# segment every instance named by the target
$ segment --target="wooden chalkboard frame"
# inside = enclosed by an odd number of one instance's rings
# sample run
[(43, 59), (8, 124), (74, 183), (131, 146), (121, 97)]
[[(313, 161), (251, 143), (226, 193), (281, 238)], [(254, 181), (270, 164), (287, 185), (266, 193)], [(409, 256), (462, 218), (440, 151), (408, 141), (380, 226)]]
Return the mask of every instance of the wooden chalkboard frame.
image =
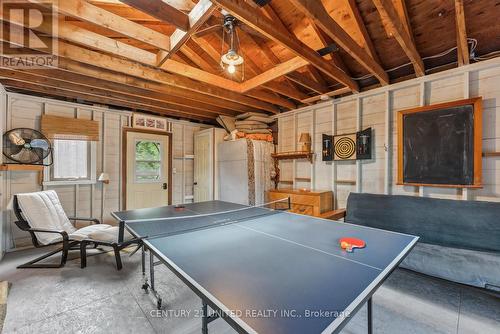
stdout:
[[(398, 146), (397, 150), (398, 154), (398, 172), (397, 185), (424, 186), (451, 188), (482, 188), (482, 97), (476, 97), (478, 98), (473, 98), (436, 104), (399, 111), (397, 119), (398, 141)], [(473, 128), (474, 132), (473, 145), (474, 149), (473, 156), (474, 163), (473, 180), (473, 184), (466, 185), (464, 184), (438, 184), (414, 183), (404, 182), (404, 151), (404, 130), (403, 123), (405, 115), (422, 112), (434, 111), (436, 110), (464, 106), (468, 105), (473, 105), (474, 121)]]

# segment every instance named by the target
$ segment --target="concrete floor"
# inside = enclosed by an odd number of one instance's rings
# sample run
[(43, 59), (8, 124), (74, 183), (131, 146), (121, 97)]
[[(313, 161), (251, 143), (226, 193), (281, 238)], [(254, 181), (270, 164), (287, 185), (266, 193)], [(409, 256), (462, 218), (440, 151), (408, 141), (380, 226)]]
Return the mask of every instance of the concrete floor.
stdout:
[[(6, 320), (3, 333), (158, 333), (181, 334), (201, 333), (201, 320), (192, 313), (201, 307), (200, 300), (179, 280), (163, 266), (157, 267), (157, 286), (167, 304), (165, 309), (177, 311), (172, 316), (156, 317), (155, 305), (150, 297), (140, 289), (142, 279), (139, 253), (131, 257), (123, 253), (124, 269), (119, 272), (115, 270), (113, 257), (109, 254), (89, 257), (87, 269), (79, 269), (79, 259), (70, 261), (63, 269), (31, 269), (15, 270), (16, 266), (38, 255), (38, 249), (7, 254), (0, 264), (0, 281), (6, 280), (12, 283), (8, 299)], [(374, 332), (387, 334), (394, 333), (467, 333), (500, 334), (500, 298), (478, 290), (427, 277), (406, 270), (396, 270), (374, 295)], [(366, 333), (366, 307), (363, 307), (350, 321), (341, 333)], [(220, 334), (235, 333), (223, 320), (217, 320), (209, 326), (210, 333)], [(181, 314), (183, 309), (190, 314)]]

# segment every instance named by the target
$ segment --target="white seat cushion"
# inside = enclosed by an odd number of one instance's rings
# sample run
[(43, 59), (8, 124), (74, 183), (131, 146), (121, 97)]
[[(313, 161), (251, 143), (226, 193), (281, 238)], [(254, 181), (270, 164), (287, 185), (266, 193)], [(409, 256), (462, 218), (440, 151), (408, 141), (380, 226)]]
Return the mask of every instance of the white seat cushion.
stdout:
[[(80, 229), (69, 235), (71, 240), (80, 240), (89, 239), (97, 241), (110, 242), (118, 242), (119, 227), (105, 224), (97, 224), (84, 227)], [(132, 239), (132, 235), (125, 230), (124, 241)]]
[[(32, 228), (45, 229), (59, 231), (64, 231), (70, 234), (76, 231), (75, 227), (72, 225), (64, 211), (56, 192), (53, 190), (45, 191), (31, 193), (17, 194), (18, 203), (27, 221)], [(36, 233), (37, 238), (40, 243), (46, 245), (61, 239), (61, 235), (53, 233)]]

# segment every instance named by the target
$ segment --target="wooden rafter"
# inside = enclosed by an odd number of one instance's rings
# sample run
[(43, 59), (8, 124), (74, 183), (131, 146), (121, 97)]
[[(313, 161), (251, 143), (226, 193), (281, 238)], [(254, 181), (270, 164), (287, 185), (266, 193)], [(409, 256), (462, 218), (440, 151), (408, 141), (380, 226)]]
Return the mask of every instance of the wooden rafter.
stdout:
[(245, 92), (264, 84), (296, 70), (304, 66), (308, 65), (307, 61), (300, 57), (295, 57), (288, 61), (280, 64), (269, 70), (261, 74), (242, 83), (242, 91)]
[(324, 95), (325, 96), (332, 97), (340, 95), (349, 93), (350, 91), (344, 87), (345, 88), (340, 88), (327, 93), (309, 98), (304, 101), (305, 102), (310, 103), (316, 102), (322, 99)]
[(188, 30), (190, 25), (188, 15), (181, 11), (173, 7), (165, 2), (161, 0), (120, 0), (121, 2), (126, 4), (158, 19), (164, 22), (170, 23), (180, 29), (184, 31)]
[(188, 30), (176, 29), (170, 37), (170, 46), (168, 52), (161, 50), (160, 51), (157, 56), (157, 66), (161, 67), (176, 52), (181, 48), (184, 44), (211, 16), (216, 7), (210, 0), (200, 0), (191, 11), (188, 15), (189, 25)]
[(0, 69), (0, 77), (0, 81), (6, 81), (10, 82), (9, 86), (28, 89), (52, 95), (59, 95), (93, 101), (97, 98), (107, 104), (109, 104), (150, 111), (179, 117), (208, 120), (214, 117), (209, 114), (187, 108), (181, 111), (177, 107), (172, 109), (168, 106), (154, 101), (136, 97), (129, 96), (126, 94), (112, 92), (98, 88), (92, 88), (71, 82), (67, 82), (52, 78), (34, 75), (29, 73), (10, 69)]
[[(255, 50), (260, 50), (264, 58), (268, 60), (271, 65), (275, 66), (281, 63), (280, 59), (276, 56), (270, 47), (265, 43), (256, 39), (256, 37), (243, 32), (239, 34), (241, 42), (246, 42), (247, 46), (245, 47), (250, 47)], [(285, 89), (284, 91), (276, 91), (279, 93), (288, 96), (292, 98), (297, 99), (297, 97), (303, 97), (298, 99), (300, 101), (305, 98), (305, 94), (301, 92), (292, 84), (288, 80), (284, 80), (282, 85)], [(290, 79), (293, 82), (300, 84), (304, 87), (309, 88), (309, 87), (305, 81), (303, 82), (301, 78), (296, 76), (297, 80), (293, 80), (289, 78), (287, 73), (284, 78)], [(286, 92), (291, 90), (295, 93), (293, 95)], [(272, 83), (275, 85), (277, 83)], [(326, 88), (323, 89), (326, 90)]]
[(144, 89), (150, 91), (160, 93), (171, 100), (172, 103), (183, 103), (198, 108), (201, 106), (206, 106), (206, 108), (212, 110), (213, 107), (233, 110), (239, 112), (255, 111), (254, 108), (218, 98), (198, 93), (184, 89), (150, 81), (120, 73), (96, 67), (90, 66), (74, 61), (62, 58), (58, 58), (58, 68), (72, 74), (88, 76), (103, 80), (107, 82), (116, 83), (129, 87), (135, 87)]
[[(138, 88), (132, 89), (116, 84), (110, 84), (94, 78), (71, 74), (60, 70), (40, 69), (27, 71), (10, 69), (0, 67), (0, 76), (11, 79), (34, 83), (51, 87), (62, 87), (65, 89), (76, 91), (84, 91), (90, 94), (109, 97), (118, 100), (133, 102), (147, 106), (165, 110), (176, 111), (178, 114), (193, 115), (204, 117), (215, 117), (219, 112), (208, 111), (183, 105), (173, 104), (161, 94), (154, 94)], [(234, 112), (222, 110), (220, 113), (228, 115), (234, 115)]]
[[(331, 44), (335, 43), (332, 38), (328, 35), (320, 28), (319, 28), (313, 20), (311, 20), (311, 23), (314, 31), (324, 47), (326, 47)], [(346, 73), (350, 75), (350, 71), (349, 70), (338, 53), (332, 53), (327, 55), (326, 54), (325, 58), (332, 60), (337, 67), (338, 67)]]
[(340, 47), (349, 52), (352, 57), (368, 70), (384, 85), (389, 84), (389, 79), (387, 74), (381, 66), (362, 48), (344, 31), (340, 25), (336, 23), (328, 13), (320, 1), (296, 0), (289, 0), (319, 27), (335, 41)]
[[(274, 94), (268, 93), (262, 90), (253, 89), (253, 90), (244, 93), (247, 95), (270, 103), (272, 103), (287, 109), (292, 109), (296, 108), (296, 105), (290, 101)], [(201, 41), (197, 38), (193, 38), (194, 41), (203, 47), (204, 51), (215, 61), (220, 61), (221, 54), (220, 53), (221, 51), (215, 49), (209, 42), (205, 41)], [(249, 70), (254, 76), (261, 70), (253, 61), (248, 55), (245, 50), (242, 50), (245, 57), (245, 68)], [(268, 90), (276, 91), (276, 88), (280, 86), (280, 84), (276, 84), (273, 86), (274, 90), (270, 89)], [(218, 36), (218, 40), (222, 44), (222, 39)], [(270, 88), (265, 85), (262, 86), (265, 88)]]
[[(91, 40), (93, 44), (87, 45), (93, 48), (104, 48), (101, 50), (120, 56), (120, 47), (131, 49), (136, 52), (128, 52), (122, 55), (130, 59), (134, 60), (134, 62), (127, 61), (123, 59), (99, 53), (98, 52), (82, 48), (59, 41), (59, 46), (58, 51), (60, 55), (72, 59), (85, 62), (92, 65), (104, 67), (119, 68), (126, 74), (137, 73), (131, 75), (137, 75), (141, 76), (150, 73), (154, 78), (160, 75), (166, 79), (166, 76), (170, 76), (170, 83), (175, 86), (192, 90), (198, 90), (213, 96), (214, 91), (218, 97), (227, 96), (225, 97), (234, 96), (233, 102), (244, 103), (253, 101), (252, 106), (256, 108), (274, 112), (279, 110), (270, 104), (216, 87), (217, 86), (226, 88), (231, 89), (235, 92), (239, 92), (239, 86), (235, 82), (200, 70), (172, 60), (168, 60), (163, 66), (170, 71), (195, 78), (216, 86), (205, 86), (201, 83), (196, 83), (181, 77), (177, 77), (143, 66), (135, 61), (151, 65), (154, 63), (154, 55), (146, 51), (126, 45), (95, 33), (87, 32), (81, 34), (71, 33), (83, 28), (71, 29), (65, 29), (68, 24), (63, 24), (59, 32), (60, 37), (69, 39), (74, 42), (87, 43)], [(21, 24), (24, 22), (16, 22), (13, 22)]]
[(405, 28), (403, 23), (392, 1), (393, 0), (373, 0), (374, 3), (383, 21), (385, 21), (389, 25), (394, 36), (413, 65), (417, 76), (421, 76), (425, 75), (425, 67), (414, 42), (412, 36), (410, 36)]
[[(325, 87), (314, 80), (308, 78), (302, 74), (296, 73), (298, 72), (292, 72), (294, 73), (289, 73), (287, 74), (287, 78), (319, 94), (323, 94), (327, 92), (327, 90)], [(301, 101), (305, 100), (306, 99), (302, 99)]]
[(461, 66), (469, 64), (470, 60), (467, 38), (467, 34), (465, 18), (464, 5), (463, 0), (455, 0), (456, 29), (457, 41), (457, 46), (458, 60), (459, 66)]
[(49, 2), (61, 13), (79, 19), (101, 26), (132, 38), (154, 46), (162, 50), (170, 51), (170, 37), (119, 16), (94, 5), (84, 0), (29, 0), (43, 5)]
[(319, 56), (316, 52), (293, 36), (275, 28), (274, 23), (267, 18), (259, 13), (252, 7), (242, 0), (213, 0), (218, 4), (232, 13), (237, 18), (268, 38), (284, 45), (294, 53), (317, 68), (326, 75), (349, 87), (353, 91), (359, 91), (358, 84), (342, 71), (335, 67)]
[(348, 8), (355, 22), (357, 27), (360, 32), (363, 39), (364, 44), (364, 48), (376, 62), (380, 64), (379, 58), (374, 46), (371, 38), (367, 30), (360, 13), (355, 0), (348, 0)]

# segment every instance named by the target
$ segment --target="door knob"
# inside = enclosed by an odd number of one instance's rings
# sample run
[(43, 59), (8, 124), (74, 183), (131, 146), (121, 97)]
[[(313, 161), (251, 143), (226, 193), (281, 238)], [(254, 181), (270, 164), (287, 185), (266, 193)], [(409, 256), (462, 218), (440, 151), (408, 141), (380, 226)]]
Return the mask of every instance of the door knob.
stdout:
[(168, 184), (167, 183), (163, 183), (162, 188), (165, 190), (169, 189), (168, 188)]

